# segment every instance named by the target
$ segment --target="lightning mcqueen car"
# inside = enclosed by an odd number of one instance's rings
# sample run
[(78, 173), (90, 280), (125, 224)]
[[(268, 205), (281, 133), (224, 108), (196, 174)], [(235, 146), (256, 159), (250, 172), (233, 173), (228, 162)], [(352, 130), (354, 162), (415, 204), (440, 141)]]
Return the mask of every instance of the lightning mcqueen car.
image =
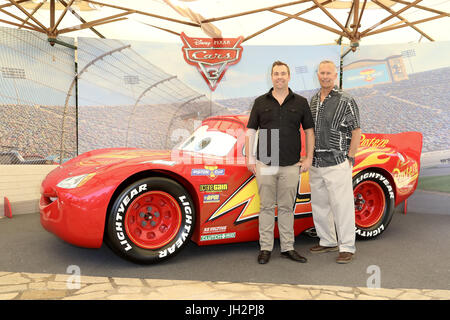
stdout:
[[(207, 245), (258, 240), (259, 199), (255, 177), (248, 171), (245, 164), (244, 145), (247, 116), (220, 116), (206, 119), (181, 146), (171, 151), (154, 151), (132, 148), (120, 148), (96, 150), (85, 153), (67, 162), (50, 172), (41, 185), (40, 216), (43, 227), (69, 243), (82, 247), (99, 248), (103, 241), (120, 256), (137, 263), (156, 263), (174, 256), (191, 240), (200, 245)], [(422, 135), (416, 131), (394, 134), (363, 134), (353, 170), (353, 177), (356, 225), (356, 233), (359, 238), (373, 238), (385, 231), (393, 215), (394, 207), (407, 199), (414, 191), (417, 185), (422, 145)], [(298, 193), (294, 209), (296, 235), (314, 228), (311, 210), (309, 179), (308, 172), (299, 175)]]

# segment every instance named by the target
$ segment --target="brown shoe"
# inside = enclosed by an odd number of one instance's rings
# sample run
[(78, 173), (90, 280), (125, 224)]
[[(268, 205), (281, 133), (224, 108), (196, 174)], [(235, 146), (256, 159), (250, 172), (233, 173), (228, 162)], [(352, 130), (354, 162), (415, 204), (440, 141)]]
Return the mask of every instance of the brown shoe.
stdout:
[(261, 264), (267, 264), (269, 262), (271, 254), (271, 251), (263, 250), (261, 250), (258, 256), (258, 263)]
[(337, 246), (331, 247), (329, 247), (318, 245), (315, 246), (310, 248), (310, 252), (313, 253), (318, 253), (333, 252), (338, 251), (338, 247)]
[(288, 258), (295, 261), (302, 263), (306, 263), (307, 261), (308, 260), (304, 257), (300, 255), (294, 250), (289, 250), (291, 251), (281, 252), (281, 256), (284, 257)]
[(337, 263), (340, 264), (346, 264), (352, 261), (353, 257), (354, 254), (349, 252), (340, 252), (338, 258), (336, 260)]

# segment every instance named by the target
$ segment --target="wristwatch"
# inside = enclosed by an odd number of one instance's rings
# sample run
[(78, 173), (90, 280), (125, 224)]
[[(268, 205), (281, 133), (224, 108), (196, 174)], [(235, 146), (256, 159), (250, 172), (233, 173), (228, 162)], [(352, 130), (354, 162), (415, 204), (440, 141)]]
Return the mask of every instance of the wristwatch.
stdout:
[(347, 155), (347, 160), (348, 158), (351, 162), (353, 167), (355, 164), (355, 158)]

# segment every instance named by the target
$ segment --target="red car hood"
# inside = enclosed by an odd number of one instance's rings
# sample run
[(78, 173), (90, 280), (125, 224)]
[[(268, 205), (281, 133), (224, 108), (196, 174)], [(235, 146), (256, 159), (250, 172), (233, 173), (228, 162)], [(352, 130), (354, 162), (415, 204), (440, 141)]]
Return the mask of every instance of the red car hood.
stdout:
[(186, 164), (186, 159), (191, 163), (214, 163), (220, 159), (220, 157), (203, 155), (196, 153), (177, 150), (173, 151), (163, 150), (152, 150), (132, 148), (111, 148), (109, 149), (103, 149), (95, 150), (84, 153), (77, 157), (70, 160), (51, 172), (50, 174), (62, 178), (95, 172), (100, 173), (106, 171), (110, 168), (115, 168), (124, 163), (127, 165), (163, 165), (173, 167)]

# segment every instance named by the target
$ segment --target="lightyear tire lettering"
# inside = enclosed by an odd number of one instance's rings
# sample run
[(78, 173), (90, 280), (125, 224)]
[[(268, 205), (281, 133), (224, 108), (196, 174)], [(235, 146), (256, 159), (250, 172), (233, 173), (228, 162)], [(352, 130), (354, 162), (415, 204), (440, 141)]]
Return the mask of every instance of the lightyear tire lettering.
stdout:
[(395, 203), (395, 198), (394, 189), (391, 183), (384, 174), (369, 170), (360, 173), (355, 176), (353, 180), (353, 185), (355, 205), (355, 230), (357, 238), (362, 239), (368, 239), (377, 237), (386, 230), (393, 216)]
[(195, 224), (195, 208), (191, 196), (180, 184), (173, 180), (162, 177), (150, 177), (135, 182), (128, 186), (115, 198), (106, 222), (105, 241), (111, 249), (124, 258), (133, 262), (143, 264), (150, 264), (157, 263), (172, 257), (181, 251), (191, 238)]

